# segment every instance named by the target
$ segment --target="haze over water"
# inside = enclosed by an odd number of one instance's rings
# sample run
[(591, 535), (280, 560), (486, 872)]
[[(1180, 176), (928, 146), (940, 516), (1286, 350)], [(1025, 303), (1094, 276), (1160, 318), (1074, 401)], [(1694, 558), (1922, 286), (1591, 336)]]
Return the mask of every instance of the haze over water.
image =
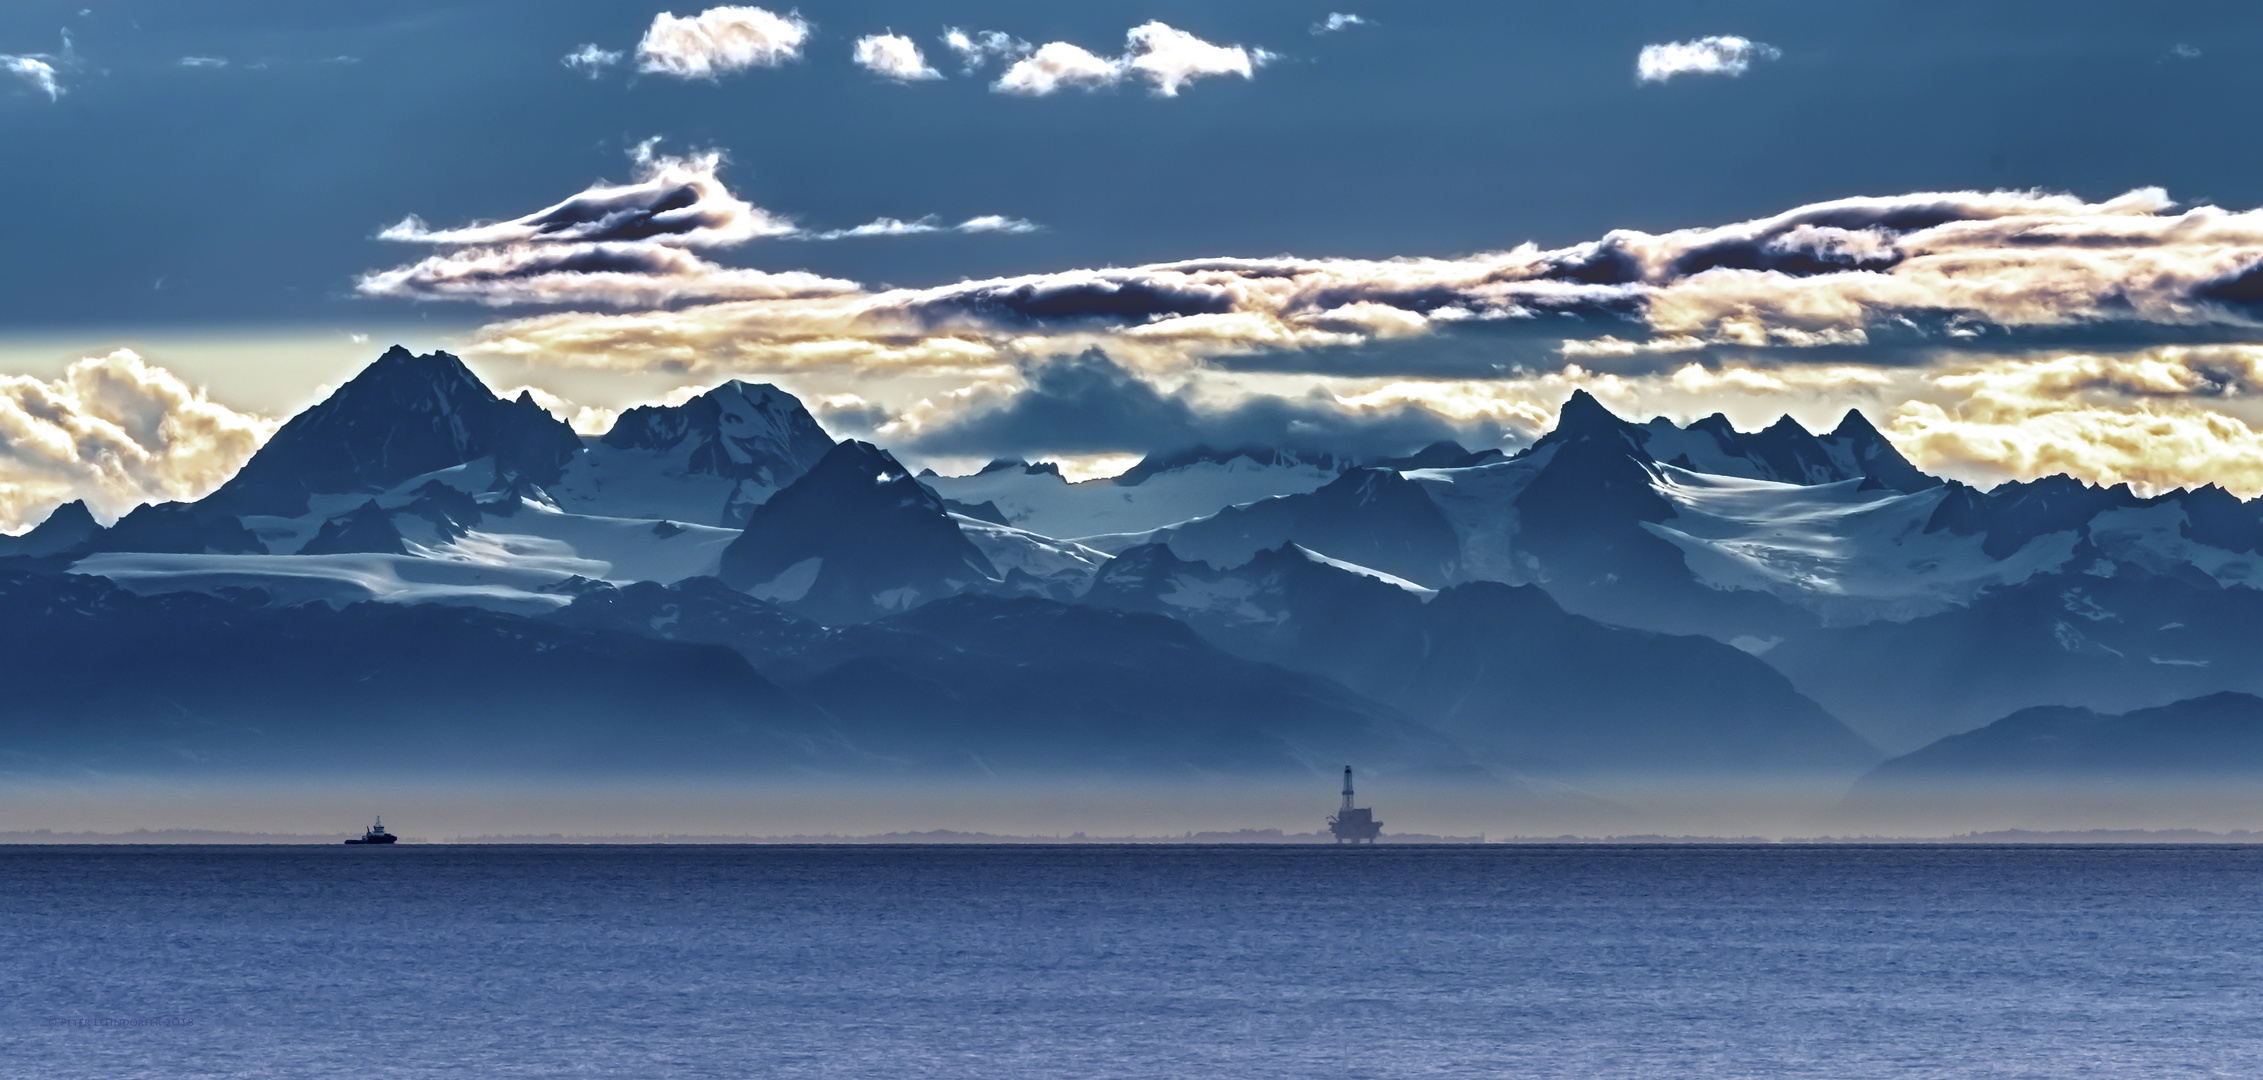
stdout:
[(2254, 1025), (2263, 851), (2243, 847), (783, 848), (336, 848), (0, 848), (10, 916), (0, 926), (16, 989), (0, 1007), (0, 1057), (25, 1076), (1278, 1077), (2121, 1077), (2253, 1075), (2263, 1064), (2263, 1033)]

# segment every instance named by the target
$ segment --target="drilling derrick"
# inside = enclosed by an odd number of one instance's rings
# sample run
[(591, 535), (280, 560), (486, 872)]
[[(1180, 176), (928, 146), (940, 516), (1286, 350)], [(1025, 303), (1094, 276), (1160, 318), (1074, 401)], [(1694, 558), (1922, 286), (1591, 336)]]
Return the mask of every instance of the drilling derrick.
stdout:
[(1351, 842), (1374, 843), (1379, 835), (1382, 822), (1374, 819), (1371, 808), (1358, 808), (1354, 806), (1352, 768), (1347, 765), (1344, 771), (1344, 782), (1341, 807), (1336, 815), (1328, 819), (1328, 826), (1338, 843)]

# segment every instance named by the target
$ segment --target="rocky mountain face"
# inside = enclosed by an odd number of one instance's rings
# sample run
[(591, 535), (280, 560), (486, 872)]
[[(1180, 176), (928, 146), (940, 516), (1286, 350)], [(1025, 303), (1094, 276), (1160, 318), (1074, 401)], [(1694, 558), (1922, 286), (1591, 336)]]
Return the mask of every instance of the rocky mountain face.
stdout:
[(743, 533), (722, 553), (720, 576), (731, 585), (810, 618), (829, 623), (859, 622), (951, 595), (1002, 576), (989, 559), (966, 538), (937, 495), (914, 478), (890, 454), (868, 443), (848, 441), (834, 447), (798, 480), (754, 510)]
[(1094, 605), (1168, 615), (1235, 653), (1330, 678), (1385, 703), (1471, 747), (1479, 760), (1529, 773), (1564, 775), (1643, 772), (1850, 775), (1878, 758), (1873, 749), (1760, 661), (1712, 639), (1620, 629), (1566, 612), (1537, 587), (1474, 581), (1435, 592), (1289, 546), (1261, 553), (1241, 566), (1225, 570), (1182, 560), (1161, 544), (1130, 549), (1102, 568), (1086, 600)]
[(310, 494), (374, 494), (417, 476), (484, 458), (493, 458), (499, 475), (541, 483), (553, 481), (582, 446), (568, 425), (550, 416), (527, 395), (509, 402), (498, 398), (454, 356), (440, 351), (420, 357), (397, 345), (327, 399), (291, 420), (229, 481), (203, 502), (231, 513), (288, 516), (306, 513)]
[(669, 518), (742, 529), (754, 508), (807, 472), (835, 445), (796, 398), (774, 386), (731, 380), (678, 406), (642, 406), (625, 411), (603, 437), (567, 465), (559, 482), (547, 485), (562, 507), (620, 517)]
[(0, 714), (8, 771), (23, 774), (102, 772), (226, 775), (281, 769), (330, 774), (411, 769), (433, 774), (690, 773), (803, 768), (834, 761), (821, 715), (768, 682), (731, 651), (439, 605), (270, 606), (258, 593), (135, 595), (93, 576), (0, 573), (0, 678), (10, 687), (10, 706)]

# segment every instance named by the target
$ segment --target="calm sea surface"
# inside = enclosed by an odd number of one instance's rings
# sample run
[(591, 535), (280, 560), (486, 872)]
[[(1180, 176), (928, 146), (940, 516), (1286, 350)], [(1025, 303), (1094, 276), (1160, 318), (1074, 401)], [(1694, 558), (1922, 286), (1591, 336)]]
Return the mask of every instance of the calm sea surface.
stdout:
[(2263, 1077), (2263, 849), (2239, 847), (1577, 847), (1331, 848), (1047, 847), (338, 847), (0, 848), (0, 1077), (40, 1077), (1260, 1077)]

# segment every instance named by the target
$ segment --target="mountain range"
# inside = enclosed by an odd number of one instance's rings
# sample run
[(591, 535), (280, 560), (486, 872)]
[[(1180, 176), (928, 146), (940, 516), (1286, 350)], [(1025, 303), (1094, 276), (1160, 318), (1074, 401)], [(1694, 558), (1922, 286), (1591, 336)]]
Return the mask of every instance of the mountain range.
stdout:
[[(406, 768), (785, 770), (800, 773), (1328, 775), (1348, 761), (1446, 782), (1571, 792), (1608, 778), (1896, 776), (1997, 728), (2126, 714), (2211, 695), (2263, 693), (2263, 506), (2212, 487), (2147, 495), (2055, 477), (1983, 490), (1919, 472), (1857, 411), (1820, 436), (1787, 418), (1748, 434), (1725, 420), (1628, 422), (1576, 391), (1549, 433), (1515, 453), (1442, 444), (1367, 462), (1254, 446), (1157, 454), (1117, 477), (1071, 484), (1053, 465), (1003, 459), (967, 477), (912, 474), (883, 446), (833, 439), (789, 392), (732, 380), (677, 405), (629, 409), (603, 436), (582, 438), (527, 397), (499, 398), (454, 356), (394, 350), (278, 431), (234, 477), (197, 502), (143, 506), (105, 527), (77, 502), (0, 545), (0, 605), (14, 615), (1, 661), (20, 700), (0, 744), (3, 769), (252, 770), (339, 759)], [(2202, 724), (2186, 743), (2235, 737)]]

